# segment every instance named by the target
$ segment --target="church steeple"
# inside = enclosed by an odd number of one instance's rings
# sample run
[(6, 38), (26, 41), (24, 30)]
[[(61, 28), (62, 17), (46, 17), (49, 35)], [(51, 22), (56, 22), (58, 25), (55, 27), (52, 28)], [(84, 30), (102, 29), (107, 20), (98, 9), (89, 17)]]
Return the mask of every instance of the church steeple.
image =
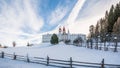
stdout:
[(59, 27), (59, 34), (61, 34), (61, 31), (62, 33), (61, 27)]
[(64, 26), (63, 29), (63, 34), (66, 34), (66, 30)]

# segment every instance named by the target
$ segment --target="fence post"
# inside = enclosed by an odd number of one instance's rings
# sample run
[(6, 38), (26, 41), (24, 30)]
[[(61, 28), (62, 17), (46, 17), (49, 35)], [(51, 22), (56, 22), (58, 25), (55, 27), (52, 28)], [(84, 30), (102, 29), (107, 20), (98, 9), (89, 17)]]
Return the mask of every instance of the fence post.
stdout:
[(49, 64), (49, 56), (47, 56), (47, 67)]
[(72, 68), (72, 57), (70, 57), (70, 68)]
[(101, 68), (104, 68), (104, 59), (102, 59), (101, 66)]
[(27, 62), (30, 62), (28, 54), (27, 55)]
[(4, 58), (4, 52), (2, 50), (2, 54), (1, 58)]
[(16, 56), (14, 51), (13, 58), (15, 60), (16, 60)]

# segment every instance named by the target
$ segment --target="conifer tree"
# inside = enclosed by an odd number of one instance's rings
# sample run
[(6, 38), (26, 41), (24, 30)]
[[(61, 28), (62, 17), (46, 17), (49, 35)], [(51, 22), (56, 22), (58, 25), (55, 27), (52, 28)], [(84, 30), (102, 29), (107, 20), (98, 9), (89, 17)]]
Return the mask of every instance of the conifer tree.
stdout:
[(108, 32), (110, 32), (111, 33), (113, 28), (114, 22), (114, 6), (112, 5), (109, 12), (108, 19), (108, 24), (109, 22), (108, 27)]
[(53, 34), (50, 41), (52, 45), (53, 44), (58, 44), (59, 42), (58, 43), (58, 38), (56, 34)]

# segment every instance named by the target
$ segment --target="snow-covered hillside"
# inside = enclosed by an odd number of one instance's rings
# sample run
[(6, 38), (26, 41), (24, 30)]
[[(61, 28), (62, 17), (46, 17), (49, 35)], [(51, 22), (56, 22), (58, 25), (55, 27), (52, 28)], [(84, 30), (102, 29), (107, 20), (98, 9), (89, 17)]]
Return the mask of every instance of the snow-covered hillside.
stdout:
[[(0, 48), (0, 51), (5, 51), (3, 52), (13, 54), (14, 52), (18, 55), (22, 55), (26, 56), (27, 54), (31, 57), (41, 57), (46, 58), (48, 56), (53, 59), (69, 60), (70, 56), (71, 58), (72, 56), (73, 60), (77, 61), (86, 62), (91, 62), (100, 63), (104, 57), (105, 61), (105, 63), (110, 64), (120, 64), (120, 58), (119, 60), (120, 54), (120, 52), (115, 52), (117, 53), (110, 51), (102, 51), (93, 49), (89, 49), (84, 47), (78, 47), (71, 45), (66, 45), (62, 43), (61, 43), (57, 45), (52, 45), (49, 43), (43, 43), (39, 45), (35, 45), (30, 47), (16, 47), (12, 48), (14, 47), (8, 48)], [(1, 60), (0, 63), (4, 62), (3, 63), (7, 61), (7, 60), (0, 59)], [(30, 65), (32, 64), (28, 64), (26, 65)], [(0, 65), (1, 67), (1, 63)], [(19, 67), (19, 64), (18, 65)]]

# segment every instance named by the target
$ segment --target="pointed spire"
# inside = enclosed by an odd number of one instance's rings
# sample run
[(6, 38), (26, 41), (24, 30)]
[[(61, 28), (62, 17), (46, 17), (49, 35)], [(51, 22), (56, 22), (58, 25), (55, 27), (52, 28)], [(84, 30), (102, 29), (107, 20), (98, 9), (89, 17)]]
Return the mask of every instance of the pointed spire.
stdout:
[(59, 28), (59, 34), (63, 33), (62, 32), (62, 30), (60, 26)]
[(61, 27), (59, 27), (59, 33), (62, 32)]
[(66, 34), (66, 30), (64, 26), (63, 29), (63, 34)]

